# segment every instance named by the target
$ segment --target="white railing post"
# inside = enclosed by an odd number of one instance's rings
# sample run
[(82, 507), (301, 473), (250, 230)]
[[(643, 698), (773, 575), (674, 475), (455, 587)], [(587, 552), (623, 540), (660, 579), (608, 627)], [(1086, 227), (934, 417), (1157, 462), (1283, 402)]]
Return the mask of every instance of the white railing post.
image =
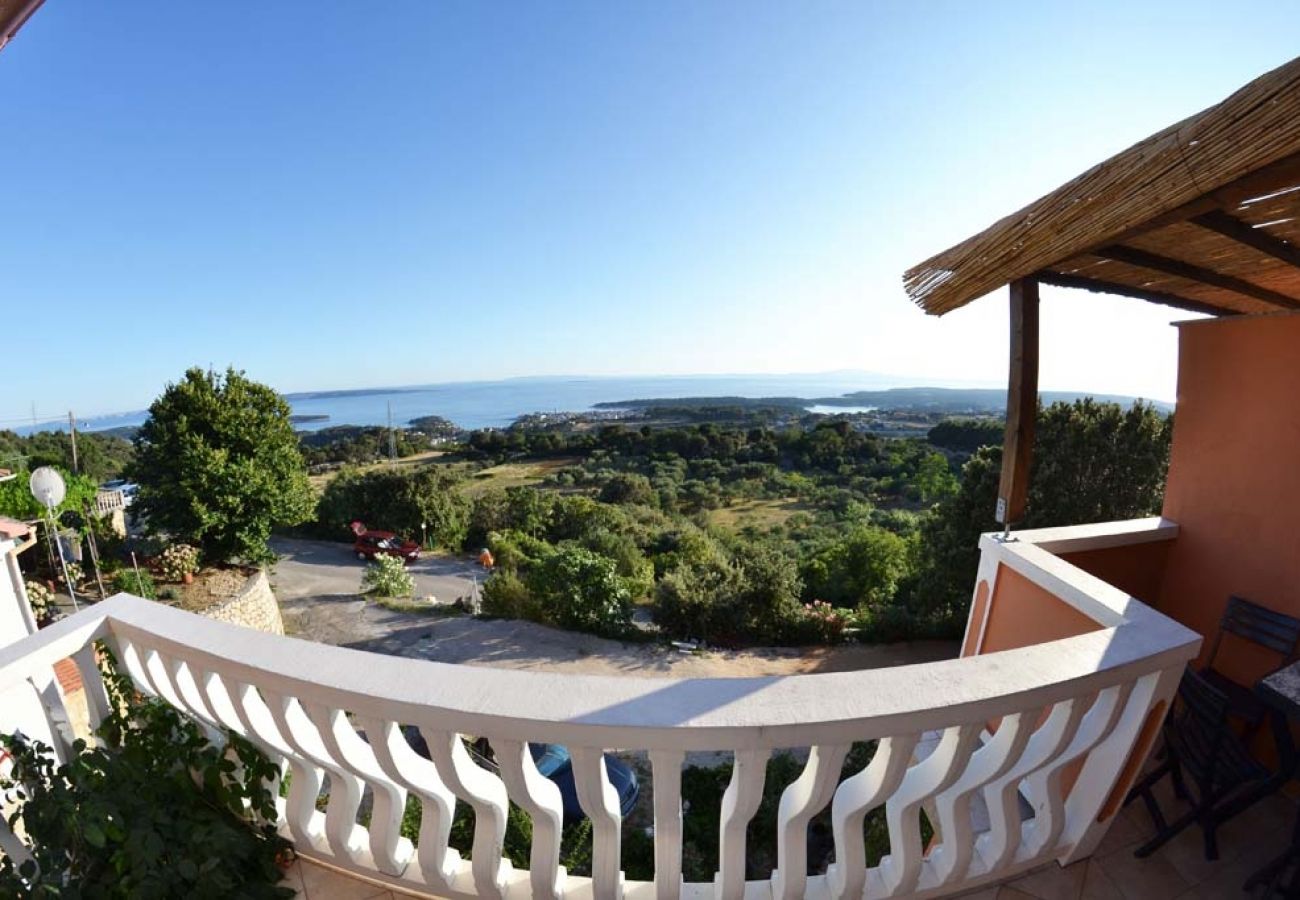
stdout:
[(794, 900), (804, 896), (807, 879), (807, 827), (812, 818), (829, 803), (838, 784), (842, 766), (850, 748), (846, 745), (813, 746), (803, 772), (783, 793), (779, 804), (777, 825), (778, 863), (771, 877), (771, 891), (773, 899)]
[(650, 756), (652, 771), (654, 806), (655, 887), (657, 900), (671, 900), (680, 896), (682, 889), (682, 855), (683, 827), (681, 785), (684, 753), (680, 751), (651, 751)]
[(1091, 752), (1065, 803), (1065, 822), (1062, 844), (1070, 849), (1059, 858), (1062, 866), (1090, 856), (1107, 832), (1143, 762), (1158, 741), (1160, 727), (1174, 697), (1184, 669), (1180, 666), (1142, 676), (1134, 686), (1118, 723), (1107, 738)]
[(741, 900), (745, 891), (746, 828), (761, 803), (770, 750), (735, 751), (732, 777), (722, 799), (719, 826), (719, 870), (715, 877), (715, 896), (720, 900)]

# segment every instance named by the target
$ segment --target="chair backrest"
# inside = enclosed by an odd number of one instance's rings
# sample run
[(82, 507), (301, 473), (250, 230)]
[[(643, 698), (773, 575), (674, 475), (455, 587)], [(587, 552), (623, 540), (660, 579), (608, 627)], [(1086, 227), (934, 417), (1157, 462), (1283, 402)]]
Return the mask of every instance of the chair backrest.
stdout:
[(1300, 641), (1300, 619), (1268, 609), (1242, 597), (1232, 595), (1229, 599), (1206, 665), (1212, 667), (1224, 634), (1231, 634), (1259, 645), (1278, 654), (1285, 662), (1293, 656)]
[(1178, 704), (1166, 720), (1166, 738), (1181, 750), (1180, 755), (1198, 781), (1212, 775), (1224, 740), (1230, 732), (1228, 698), (1205, 678), (1189, 666), (1185, 670), (1178, 688)]

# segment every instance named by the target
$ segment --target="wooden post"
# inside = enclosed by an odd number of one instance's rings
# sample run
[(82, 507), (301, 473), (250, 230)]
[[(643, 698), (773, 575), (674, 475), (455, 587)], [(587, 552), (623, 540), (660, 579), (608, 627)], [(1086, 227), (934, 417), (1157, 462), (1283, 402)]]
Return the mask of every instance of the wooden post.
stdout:
[(1005, 433), (1001, 476), (996, 513), (997, 522), (1008, 526), (1022, 519), (1026, 505), (1032, 460), (1038, 399), (1039, 291), (1037, 279), (1026, 278), (1010, 283), (1010, 362)]

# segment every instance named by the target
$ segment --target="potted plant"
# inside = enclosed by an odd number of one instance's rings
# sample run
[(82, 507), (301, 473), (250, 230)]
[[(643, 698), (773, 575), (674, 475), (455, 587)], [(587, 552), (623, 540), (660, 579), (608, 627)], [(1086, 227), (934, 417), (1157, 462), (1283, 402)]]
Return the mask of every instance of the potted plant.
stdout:
[(194, 574), (199, 568), (199, 550), (191, 545), (180, 543), (167, 547), (159, 558), (158, 563), (159, 569), (164, 579), (170, 582), (182, 582), (187, 585), (192, 583)]

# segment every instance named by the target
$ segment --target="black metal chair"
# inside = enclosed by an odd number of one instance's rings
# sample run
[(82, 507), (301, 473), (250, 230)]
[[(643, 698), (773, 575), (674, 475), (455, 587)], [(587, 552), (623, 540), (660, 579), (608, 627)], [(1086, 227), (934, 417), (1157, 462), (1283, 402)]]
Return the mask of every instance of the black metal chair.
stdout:
[(1205, 665), (1200, 672), (1208, 682), (1227, 697), (1231, 715), (1243, 723), (1245, 736), (1249, 737), (1262, 725), (1267, 715), (1267, 709), (1252, 689), (1235, 682), (1213, 667), (1226, 633), (1247, 641), (1279, 656), (1277, 667), (1287, 663), (1292, 659), (1300, 642), (1300, 619), (1270, 610), (1243, 597), (1230, 596)]
[[(1216, 828), (1275, 789), (1274, 774), (1252, 757), (1241, 737), (1229, 724), (1230, 700), (1202, 675), (1188, 668), (1180, 681), (1176, 706), (1163, 723), (1164, 759), (1133, 786), (1126, 799), (1126, 804), (1141, 796), (1156, 827), (1156, 835), (1134, 852), (1139, 857), (1148, 856), (1191, 824), (1198, 824), (1203, 831), (1205, 859), (1218, 859)], [(1193, 809), (1171, 823), (1166, 820), (1151, 788), (1168, 774), (1176, 797), (1191, 802)], [(1189, 793), (1189, 779), (1194, 789)]]

